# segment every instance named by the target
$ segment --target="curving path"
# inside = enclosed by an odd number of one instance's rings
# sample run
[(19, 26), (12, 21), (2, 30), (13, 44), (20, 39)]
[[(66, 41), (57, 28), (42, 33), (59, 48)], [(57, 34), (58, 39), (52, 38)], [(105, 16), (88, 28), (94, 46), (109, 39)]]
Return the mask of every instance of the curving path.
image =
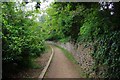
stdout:
[(64, 54), (61, 50), (61, 49), (58, 48), (54, 46), (52, 46), (54, 50), (54, 55), (50, 65), (47, 72), (46, 73), (45, 77), (43, 78), (80, 78), (79, 72), (77, 70), (72, 62), (68, 60)]

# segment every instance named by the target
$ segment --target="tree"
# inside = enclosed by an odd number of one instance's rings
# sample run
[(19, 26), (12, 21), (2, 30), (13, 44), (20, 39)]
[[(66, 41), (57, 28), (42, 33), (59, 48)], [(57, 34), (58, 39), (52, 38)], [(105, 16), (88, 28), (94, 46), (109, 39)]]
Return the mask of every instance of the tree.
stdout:
[(16, 3), (10, 2), (3, 2), (2, 5), (2, 49), (2, 55), (3, 69), (4, 67), (3, 71), (4, 73), (4, 69), (5, 70), (7, 66), (6, 67), (7, 63), (9, 65), (15, 63), (16, 63), (20, 66), (25, 67), (30, 67), (30, 61), (35, 57), (37, 57), (41, 55), (41, 54), (44, 50), (44, 40), (41, 29), (39, 26), (39, 22), (36, 22), (34, 19), (34, 16), (31, 15), (33, 18), (31, 19), (28, 18), (29, 15), (27, 14), (33, 13), (33, 11), (27, 12), (26, 13), (19, 8), (19, 10), (16, 6), (15, 7)]

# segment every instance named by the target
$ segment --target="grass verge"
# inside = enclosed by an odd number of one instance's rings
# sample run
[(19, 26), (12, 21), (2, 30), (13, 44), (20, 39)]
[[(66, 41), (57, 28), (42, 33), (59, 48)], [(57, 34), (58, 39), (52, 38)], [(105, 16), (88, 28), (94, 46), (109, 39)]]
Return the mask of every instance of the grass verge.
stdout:
[(77, 62), (71, 53), (65, 49), (57, 45), (54, 45), (59, 48), (60, 48), (68, 59), (74, 63), (77, 64)]

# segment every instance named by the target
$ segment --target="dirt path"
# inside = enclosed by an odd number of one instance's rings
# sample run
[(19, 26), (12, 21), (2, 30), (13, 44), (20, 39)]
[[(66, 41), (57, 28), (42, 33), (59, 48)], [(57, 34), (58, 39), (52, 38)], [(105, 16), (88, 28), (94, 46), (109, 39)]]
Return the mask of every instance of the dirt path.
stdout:
[(54, 46), (52, 46), (54, 50), (54, 55), (51, 63), (45, 76), (45, 78), (80, 78), (80, 76), (73, 63), (67, 59), (63, 52), (61, 51), (62, 50)]

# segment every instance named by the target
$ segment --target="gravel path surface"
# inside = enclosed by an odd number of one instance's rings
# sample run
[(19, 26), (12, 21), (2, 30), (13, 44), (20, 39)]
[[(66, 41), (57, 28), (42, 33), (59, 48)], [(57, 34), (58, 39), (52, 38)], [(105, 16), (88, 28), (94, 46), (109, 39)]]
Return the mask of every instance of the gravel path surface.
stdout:
[(79, 72), (77, 70), (74, 65), (74, 63), (73, 63), (69, 60), (68, 60), (64, 54), (61, 50), (61, 49), (58, 48), (54, 46), (52, 46), (54, 50), (54, 55), (51, 63), (49, 67), (47, 72), (46, 73), (45, 77), (43, 78), (80, 78)]

